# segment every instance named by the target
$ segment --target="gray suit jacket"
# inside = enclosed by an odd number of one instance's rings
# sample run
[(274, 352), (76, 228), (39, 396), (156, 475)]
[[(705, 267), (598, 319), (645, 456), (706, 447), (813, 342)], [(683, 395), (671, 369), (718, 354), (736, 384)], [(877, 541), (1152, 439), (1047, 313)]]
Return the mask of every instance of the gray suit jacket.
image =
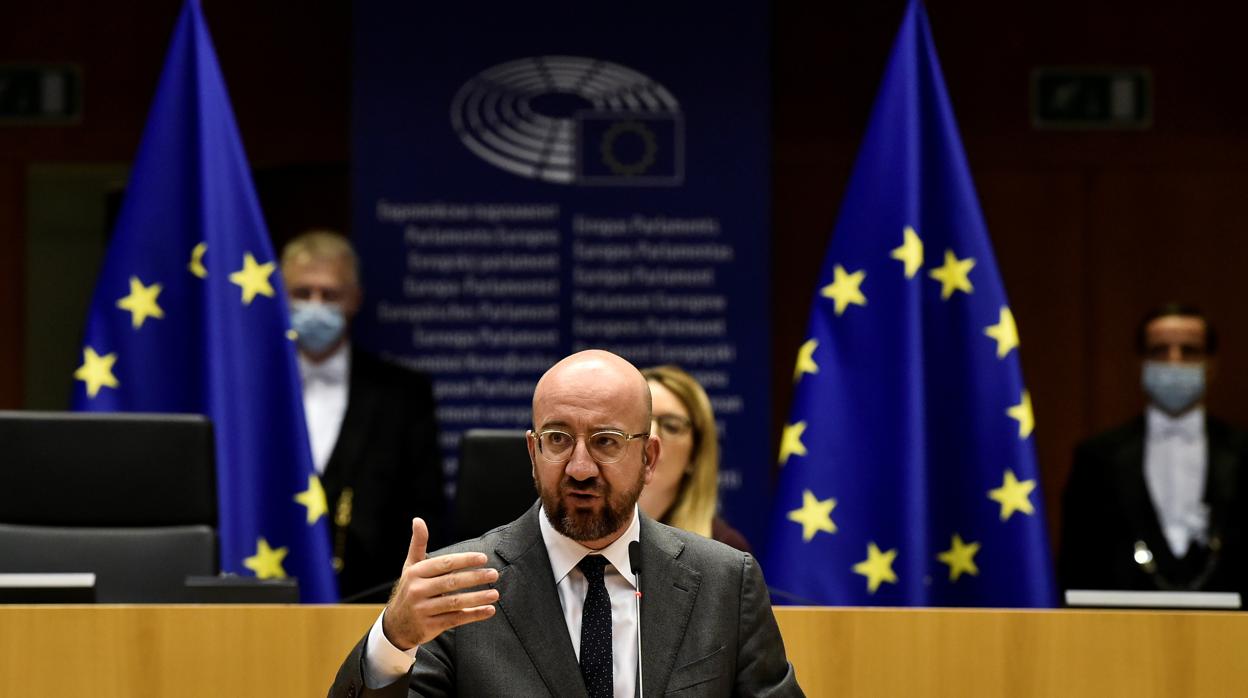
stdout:
[[(663, 525), (642, 515), (640, 538), (642, 554), (642, 662), (645, 696), (803, 696), (787, 658), (760, 570), (752, 556), (706, 538)], [(452, 629), (420, 648), (408, 679), (374, 692), (364, 687), (361, 664), (365, 641), (361, 640), (341, 667), (329, 695), (334, 698), (365, 696), (585, 696), (585, 689), (563, 616), (538, 522), (540, 503), (510, 524), (439, 552), (481, 551), (489, 557), (488, 565), (499, 569), (497, 614), (488, 620)]]

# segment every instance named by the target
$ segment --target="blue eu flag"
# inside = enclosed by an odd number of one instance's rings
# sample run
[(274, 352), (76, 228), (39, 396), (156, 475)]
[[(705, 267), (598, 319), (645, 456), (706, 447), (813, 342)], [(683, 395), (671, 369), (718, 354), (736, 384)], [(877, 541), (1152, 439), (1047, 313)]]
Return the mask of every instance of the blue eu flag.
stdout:
[(197, 0), (189, 0), (181, 12), (90, 310), (81, 365), (75, 372), (75, 407), (82, 410), (204, 413), (214, 422), (217, 464), (221, 566), (224, 571), (267, 578), (297, 577), (305, 602), (332, 602), (338, 597), (330, 559), (325, 495), (312, 467), (285, 299), (218, 63)]
[(807, 335), (794, 367), (795, 399), (780, 445), (781, 474), (767, 551), (769, 583), (795, 600), (817, 604), (1052, 606), (1054, 590), (1034, 448), (1031, 400), (1020, 368), (1018, 331), (997, 270), (921, 3), (910, 3), (891, 55), (825, 261)]

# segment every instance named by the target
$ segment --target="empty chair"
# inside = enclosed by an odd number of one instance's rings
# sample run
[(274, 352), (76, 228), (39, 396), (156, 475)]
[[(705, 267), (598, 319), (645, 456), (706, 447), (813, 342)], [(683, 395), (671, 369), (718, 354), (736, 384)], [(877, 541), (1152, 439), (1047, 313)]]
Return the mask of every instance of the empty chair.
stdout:
[(185, 576), (217, 573), (216, 527), (217, 519), (213, 440), (210, 421), (200, 415), (0, 412), (0, 555), (0, 573), (95, 572), (97, 602), (175, 602), (182, 599)]

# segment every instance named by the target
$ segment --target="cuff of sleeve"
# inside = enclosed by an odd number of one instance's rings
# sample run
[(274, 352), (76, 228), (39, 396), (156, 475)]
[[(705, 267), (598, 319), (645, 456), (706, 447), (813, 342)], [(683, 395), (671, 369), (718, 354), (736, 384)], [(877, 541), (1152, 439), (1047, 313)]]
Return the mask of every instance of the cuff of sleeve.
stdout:
[(362, 664), (365, 684), (368, 689), (383, 688), (409, 673), (419, 646), (406, 651), (398, 649), (384, 636), (383, 627), (384, 609), (371, 628), (368, 635)]

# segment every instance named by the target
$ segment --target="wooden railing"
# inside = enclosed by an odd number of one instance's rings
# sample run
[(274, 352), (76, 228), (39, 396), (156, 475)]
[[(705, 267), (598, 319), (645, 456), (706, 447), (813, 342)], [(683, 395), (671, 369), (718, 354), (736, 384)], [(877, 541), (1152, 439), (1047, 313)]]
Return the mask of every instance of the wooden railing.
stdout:
[[(1060, 698), (1083, 696), (1248, 696), (1248, 615), (1241, 613), (856, 609), (778, 608), (777, 615), (788, 653), (807, 696), (1052, 696)], [(369, 606), (0, 606), (0, 696), (94, 696), (102, 698), (141, 696), (323, 696), (343, 656), (365, 632), (380, 608)]]

